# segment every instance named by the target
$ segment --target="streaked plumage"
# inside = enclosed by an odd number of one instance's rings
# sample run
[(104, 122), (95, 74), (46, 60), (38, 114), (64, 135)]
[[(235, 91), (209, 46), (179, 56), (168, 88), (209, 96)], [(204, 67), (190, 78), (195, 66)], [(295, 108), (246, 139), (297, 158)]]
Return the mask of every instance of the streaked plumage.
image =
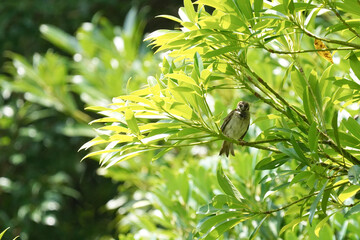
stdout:
[[(230, 138), (241, 140), (243, 139), (249, 127), (250, 121), (249, 107), (249, 103), (244, 101), (240, 101), (237, 105), (236, 109), (232, 110), (226, 117), (221, 127), (223, 134)], [(233, 143), (225, 141), (224, 142), (221, 149), (219, 155), (225, 154), (228, 157), (230, 153), (234, 156), (234, 152)]]

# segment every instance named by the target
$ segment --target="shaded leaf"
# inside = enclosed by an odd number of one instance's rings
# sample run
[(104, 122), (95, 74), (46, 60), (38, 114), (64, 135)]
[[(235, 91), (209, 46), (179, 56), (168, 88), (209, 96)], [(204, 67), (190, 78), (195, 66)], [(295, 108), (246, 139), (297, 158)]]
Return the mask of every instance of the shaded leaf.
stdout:
[(234, 197), (240, 201), (243, 198), (240, 193), (233, 184), (223, 171), (222, 167), (219, 164), (217, 172), (217, 179), (220, 186), (225, 193)]
[(321, 198), (327, 185), (329, 180), (327, 180), (324, 184), (323, 186), (317, 195), (315, 199), (310, 208), (309, 215), (309, 222), (311, 226), (313, 219), (313, 218), (316, 212), (316, 209)]

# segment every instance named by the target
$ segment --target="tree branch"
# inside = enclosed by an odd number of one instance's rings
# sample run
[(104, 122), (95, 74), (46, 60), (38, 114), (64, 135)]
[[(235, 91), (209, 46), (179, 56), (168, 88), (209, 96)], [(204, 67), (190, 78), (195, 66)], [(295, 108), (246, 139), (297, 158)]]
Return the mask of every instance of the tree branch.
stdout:
[[(317, 191), (304, 197), (297, 200), (289, 204), (279, 208), (272, 210), (261, 212), (256, 212), (256, 214), (271, 214), (285, 209), (292, 206), (293, 205), (297, 204), (297, 203), (305, 200), (318, 194), (321, 191)], [(349, 183), (347, 182), (339, 184), (338, 185), (330, 186), (324, 189), (324, 191), (339, 187), (345, 185)]]

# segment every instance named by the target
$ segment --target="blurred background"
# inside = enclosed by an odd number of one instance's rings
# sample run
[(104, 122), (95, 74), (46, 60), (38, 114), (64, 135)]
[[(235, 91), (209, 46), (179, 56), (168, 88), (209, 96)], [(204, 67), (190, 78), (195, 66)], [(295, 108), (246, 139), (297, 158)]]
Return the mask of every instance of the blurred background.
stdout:
[[(0, 175), (0, 232), (10, 226), (3, 239), (11, 239), (18, 235), (22, 240), (33, 239), (98, 239), (131, 238), (132, 226), (120, 222), (124, 217), (129, 215), (126, 209), (132, 209), (131, 199), (141, 199), (137, 185), (146, 190), (149, 169), (134, 162), (130, 162), (111, 170), (98, 170), (99, 164), (93, 160), (79, 161), (86, 155), (85, 151), (78, 152), (79, 148), (96, 134), (87, 123), (99, 117), (83, 109), (91, 105), (105, 105), (111, 102), (112, 98), (138, 88), (145, 83), (148, 76), (157, 74), (160, 58), (154, 55), (143, 40), (145, 34), (160, 28), (174, 28), (174, 23), (168, 20), (154, 17), (160, 14), (176, 15), (182, 1), (174, 0), (132, 0), (66, 0), (60, 1), (38, 0), (21, 0), (15, 1), (5, 0), (0, 3)], [(126, 203), (129, 207), (117, 210)], [(134, 171), (142, 173), (134, 177)]]

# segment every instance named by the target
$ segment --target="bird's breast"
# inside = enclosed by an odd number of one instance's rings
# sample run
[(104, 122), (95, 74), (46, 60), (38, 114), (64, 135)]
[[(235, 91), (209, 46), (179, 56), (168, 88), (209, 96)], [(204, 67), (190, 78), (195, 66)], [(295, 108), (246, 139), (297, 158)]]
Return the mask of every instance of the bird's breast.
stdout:
[(247, 130), (249, 123), (249, 119), (247, 116), (243, 116), (240, 112), (235, 112), (232, 117), (229, 121), (225, 129), (224, 130), (224, 134), (229, 137), (232, 138), (237, 139), (244, 135), (244, 134)]

